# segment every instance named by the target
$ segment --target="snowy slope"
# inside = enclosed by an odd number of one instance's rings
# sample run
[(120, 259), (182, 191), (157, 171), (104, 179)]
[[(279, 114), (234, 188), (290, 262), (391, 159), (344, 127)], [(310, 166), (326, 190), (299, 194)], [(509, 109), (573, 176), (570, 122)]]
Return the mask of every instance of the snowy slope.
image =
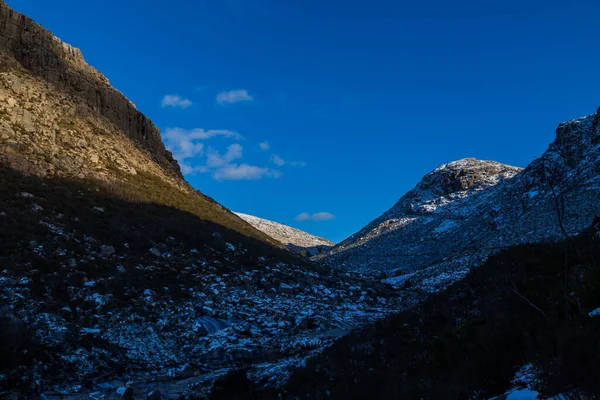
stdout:
[[(479, 264), (491, 254), (504, 247), (521, 243), (554, 240), (564, 237), (558, 216), (563, 215), (563, 224), (567, 235), (574, 235), (591, 224), (594, 216), (600, 215), (600, 135), (598, 127), (599, 113), (560, 124), (556, 132), (556, 139), (542, 156), (534, 161), (524, 170), (489, 161), (466, 159), (443, 165), (424, 177), (420, 183), (387, 212), (335, 247), (323, 257), (326, 263), (346, 269), (377, 273), (384, 271), (391, 276), (387, 281), (398, 286), (405, 284), (407, 280), (422, 282), (424, 289), (434, 291), (463, 276), (473, 266)], [(556, 207), (556, 198), (563, 209), (559, 214)]]
[(305, 250), (314, 255), (325, 251), (335, 244), (327, 240), (289, 226), (242, 213), (235, 213), (241, 218), (257, 229), (268, 235), (283, 244), (288, 246), (291, 250), (300, 252)]

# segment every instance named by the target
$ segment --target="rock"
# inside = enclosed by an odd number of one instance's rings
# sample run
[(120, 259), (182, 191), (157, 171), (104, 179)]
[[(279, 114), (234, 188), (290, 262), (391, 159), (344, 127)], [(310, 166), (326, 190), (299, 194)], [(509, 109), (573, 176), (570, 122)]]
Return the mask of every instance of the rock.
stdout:
[(112, 255), (116, 253), (116, 252), (113, 246), (110, 246), (102, 245), (100, 249), (100, 254), (104, 257), (109, 257)]
[(9, 307), (2, 307), (0, 310), (0, 357), (5, 357), (9, 358), (19, 350), (19, 348), (29, 343), (29, 334), (25, 323), (19, 318), (12, 314), (12, 309)]
[(284, 283), (281, 283), (279, 290), (280, 292), (290, 294), (294, 294), (295, 292), (295, 291), (294, 287)]
[(29, 245), (30, 249), (34, 249), (38, 247), (38, 242), (34, 240), (33, 240), (29, 242)]
[(156, 248), (152, 248), (149, 250), (150, 254), (151, 254), (157, 257), (160, 257), (161, 256), (161, 252)]
[(195, 370), (188, 364), (185, 365), (179, 369), (178, 374), (179, 377), (183, 378), (187, 378), (191, 377), (195, 375)]
[(133, 389), (134, 388), (122, 386), (124, 387), (119, 387), (117, 390), (117, 395), (126, 400), (133, 400), (134, 396)]
[(27, 192), (23, 192), (19, 195), (21, 195), (21, 197), (26, 198), (32, 198), (36, 197), (32, 194)]
[(146, 395), (146, 400), (161, 400), (162, 398), (160, 391), (156, 390), (153, 390)]

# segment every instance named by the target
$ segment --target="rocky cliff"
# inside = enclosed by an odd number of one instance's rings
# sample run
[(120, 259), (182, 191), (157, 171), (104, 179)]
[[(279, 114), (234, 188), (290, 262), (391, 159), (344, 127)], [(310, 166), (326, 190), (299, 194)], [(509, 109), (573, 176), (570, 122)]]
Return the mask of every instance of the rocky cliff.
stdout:
[(159, 131), (150, 120), (137, 110), (134, 104), (112, 87), (104, 76), (86, 63), (80, 50), (64, 43), (50, 32), (29, 18), (13, 10), (0, 0), (0, 51), (3, 57), (1, 71), (5, 72), (13, 67), (10, 62), (15, 59), (26, 71), (39, 78), (54, 89), (67, 94), (83, 102), (87, 107), (78, 111), (84, 114), (90, 112), (99, 114), (124, 133), (151, 156), (156, 162), (170, 174), (181, 177), (179, 167), (162, 143)]
[(594, 217), (600, 214), (600, 153), (599, 112), (586, 117), (560, 124), (556, 132), (556, 138), (545, 153), (523, 170), (494, 162), (465, 159), (443, 165), (426, 175), (419, 184), (400, 199), (390, 210), (332, 249), (324, 258), (325, 262), (347, 269), (389, 274), (388, 282), (398, 286), (413, 282), (420, 282), (421, 287), (430, 291), (436, 291), (466, 274), (471, 267), (481, 264), (489, 255), (509, 246), (525, 243), (556, 240), (576, 234), (590, 225)]
[(162, 142), (159, 130), (122, 94), (112, 87), (103, 75), (86, 63), (80, 51), (61, 41), (50, 32), (27, 17), (16, 12), (0, 0), (0, 165), (6, 165), (26, 175), (99, 181), (109, 188), (113, 195), (131, 201), (154, 202), (178, 208), (229, 228), (278, 246), (278, 242), (252, 227), (228, 210), (191, 187), (182, 177), (179, 166)]

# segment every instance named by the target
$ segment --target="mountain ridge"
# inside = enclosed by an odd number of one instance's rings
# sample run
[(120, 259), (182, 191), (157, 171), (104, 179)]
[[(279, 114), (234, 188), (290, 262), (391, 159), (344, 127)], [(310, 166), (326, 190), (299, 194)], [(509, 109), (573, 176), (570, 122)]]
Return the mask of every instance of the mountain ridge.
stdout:
[(456, 192), (444, 190), (443, 182), (435, 178), (436, 190), (431, 191), (429, 177), (439, 178), (438, 173), (453, 163), (443, 165), (429, 174), (388, 211), (361, 230), (318, 258), (330, 265), (352, 270), (374, 273), (386, 273), (389, 278), (386, 282), (401, 286), (408, 280), (422, 280), (436, 284), (426, 286), (428, 291), (436, 291), (466, 274), (471, 267), (479, 265), (490, 255), (502, 248), (518, 244), (561, 239), (566, 235), (575, 235), (589, 225), (594, 217), (600, 213), (600, 207), (595, 200), (599, 189), (597, 174), (600, 169), (600, 151), (599, 112), (559, 124), (556, 130), (556, 137), (545, 152), (523, 169), (505, 166), (511, 173), (480, 189), (464, 188), (459, 178)]
[(289, 248), (291, 250), (299, 253), (306, 252), (311, 255), (319, 254), (332, 247), (335, 243), (293, 227), (247, 214), (236, 212), (235, 214), (239, 216), (257, 229), (262, 231)]
[(0, 163), (28, 175), (69, 177), (74, 179), (98, 181), (110, 188), (115, 195), (138, 201), (150, 201), (174, 206), (275, 246), (281, 245), (251, 226), (211, 198), (194, 189), (183, 177), (178, 163), (162, 142), (160, 132), (148, 117), (144, 115), (95, 68), (86, 63), (81, 51), (63, 42), (39, 24), (9, 7), (4, 1), (0, 1)]
[(95, 111), (107, 118), (143, 148), (167, 171), (177, 177), (183, 178), (178, 163), (173, 159), (172, 155), (163, 145), (158, 128), (144, 115), (120, 92), (112, 87), (106, 77), (86, 62), (80, 50), (62, 41), (45, 28), (26, 16), (13, 10), (4, 1), (0, 1), (0, 38), (3, 42), (2, 49), (9, 52), (22, 66), (33, 74), (52, 84), (59, 90), (66, 91), (79, 97)]

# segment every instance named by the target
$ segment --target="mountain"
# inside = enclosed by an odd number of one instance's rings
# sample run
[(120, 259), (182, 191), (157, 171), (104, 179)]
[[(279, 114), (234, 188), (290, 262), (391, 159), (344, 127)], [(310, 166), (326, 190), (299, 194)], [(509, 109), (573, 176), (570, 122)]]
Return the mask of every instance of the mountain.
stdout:
[[(195, 398), (241, 398), (222, 392), (246, 390), (253, 383), (269, 397), (334, 398), (394, 397), (419, 398), (482, 398), (485, 394), (502, 393), (516, 369), (531, 361), (546, 369), (548, 380), (572, 387), (594, 388), (598, 324), (592, 309), (600, 304), (597, 227), (582, 238), (573, 238), (599, 212), (600, 113), (559, 125), (556, 140), (543, 155), (524, 170), (493, 162), (464, 159), (436, 169), (387, 213), (362, 231), (330, 250), (318, 264), (287, 250), (274, 233), (290, 231), (264, 222), (259, 229), (193, 188), (183, 178), (178, 165), (162, 143), (159, 130), (73, 48), (0, 1), (0, 273), (0, 397), (5, 398)], [(288, 235), (301, 245), (322, 243), (294, 232)], [(564, 242), (528, 245), (521, 243), (560, 240)], [(573, 366), (588, 356), (581, 369)]]
[(159, 130), (126, 97), (111, 86), (107, 78), (86, 63), (80, 51), (63, 42), (41, 26), (0, 2), (0, 73), (0, 162), (24, 174), (45, 177), (67, 177), (82, 180), (100, 181), (117, 194), (141, 201), (150, 201), (174, 206), (247, 235), (277, 245), (271, 238), (256, 230), (213, 200), (193, 189), (183, 178), (178, 164), (163, 144)]
[(600, 170), (600, 134), (598, 124), (600, 112), (585, 117), (560, 124), (556, 131), (556, 138), (544, 154), (523, 170), (494, 162), (465, 159), (443, 165), (426, 175), (419, 184), (400, 199), (394, 207), (322, 256), (326, 263), (346, 269), (378, 274), (385, 271), (390, 278), (386, 281), (399, 287), (418, 280), (426, 291), (436, 291), (466, 274), (472, 266), (480, 265), (489, 255), (512, 245), (556, 240), (575, 235), (588, 226), (596, 215), (600, 215), (600, 204), (597, 200), (600, 189), (598, 174)]
[[(533, 399), (597, 399), (600, 392), (599, 344), (600, 314), (600, 263), (600, 218), (592, 226), (577, 237), (555, 243), (540, 243), (514, 246), (490, 257), (484, 264), (474, 269), (464, 278), (438, 293), (422, 298), (418, 304), (381, 321), (355, 330), (306, 362), (304, 367), (296, 370), (282, 390), (288, 398), (375, 399), (446, 399), (450, 400)], [(255, 398), (272, 398), (258, 384), (253, 389)]]
[(288, 377), (289, 371), (355, 327), (387, 316), (399, 309), (402, 298), (387, 286), (359, 274), (350, 274), (315, 264), (286, 250), (283, 245), (189, 185), (183, 178), (178, 165), (162, 143), (159, 130), (97, 71), (86, 64), (80, 51), (60, 41), (44, 28), (0, 2), (0, 188), (0, 398), (22, 397), (103, 398), (155, 395), (159, 391), (169, 398), (206, 396), (216, 379), (238, 365), (246, 365), (257, 378), (273, 385)]
[(291, 250), (300, 253), (306, 252), (311, 255), (317, 255), (331, 248), (335, 244), (327, 240), (289, 226), (242, 213), (235, 213), (241, 218), (257, 229), (268, 235), (289, 248)]

